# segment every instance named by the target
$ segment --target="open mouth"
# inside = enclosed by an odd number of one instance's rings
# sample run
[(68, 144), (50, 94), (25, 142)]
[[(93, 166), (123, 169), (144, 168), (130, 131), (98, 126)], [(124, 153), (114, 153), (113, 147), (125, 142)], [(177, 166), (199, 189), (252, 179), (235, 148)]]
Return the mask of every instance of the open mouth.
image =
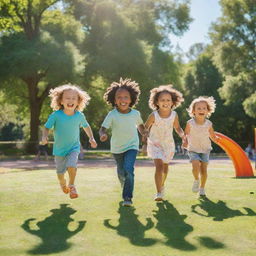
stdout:
[(74, 104), (68, 104), (66, 105), (70, 108), (74, 107)]

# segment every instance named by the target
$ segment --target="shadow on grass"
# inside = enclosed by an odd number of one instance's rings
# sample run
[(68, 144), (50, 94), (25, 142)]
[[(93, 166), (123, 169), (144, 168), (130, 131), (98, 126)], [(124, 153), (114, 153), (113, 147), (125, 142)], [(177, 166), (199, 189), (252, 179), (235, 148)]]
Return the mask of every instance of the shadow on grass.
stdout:
[(224, 244), (213, 239), (209, 237), (203, 236), (199, 237), (198, 238), (198, 239), (200, 243), (200, 244), (209, 249), (220, 249), (225, 248), (225, 245)]
[(151, 219), (152, 218), (146, 218), (147, 222), (145, 226), (139, 221), (138, 217), (139, 216), (135, 214), (135, 208), (133, 207), (124, 207), (120, 202), (118, 212), (120, 214), (119, 223), (117, 226), (115, 226), (111, 224), (109, 219), (104, 220), (104, 223), (105, 227), (112, 229), (117, 231), (118, 235), (123, 236), (128, 238), (131, 244), (138, 246), (151, 246), (155, 244), (157, 240), (149, 238), (145, 238), (145, 231), (151, 229), (154, 225)]
[[(192, 212), (205, 217), (213, 217), (214, 222), (215, 221), (222, 221), (225, 219), (232, 218), (238, 216), (256, 216), (256, 212), (249, 208), (244, 207), (244, 208), (247, 213), (245, 214), (243, 213), (239, 210), (234, 210), (228, 207), (224, 201), (220, 200), (216, 203), (212, 201), (206, 197), (202, 198), (200, 198), (200, 203), (191, 206)], [(201, 210), (207, 213), (206, 214), (199, 211)]]
[(69, 223), (73, 221), (73, 220), (70, 216), (74, 214), (77, 211), (67, 205), (69, 204), (61, 204), (59, 209), (53, 209), (49, 211), (53, 214), (42, 221), (36, 223), (38, 229), (30, 229), (30, 222), (35, 220), (35, 218), (31, 218), (26, 220), (21, 226), (25, 231), (38, 237), (42, 239), (42, 243), (27, 252), (30, 254), (36, 255), (39, 254), (48, 254), (61, 252), (70, 248), (72, 244), (67, 242), (67, 238), (68, 239), (73, 236), (79, 232), (84, 228), (86, 221), (79, 221), (78, 227), (74, 231), (70, 231), (68, 228)]
[(181, 215), (177, 210), (171, 203), (167, 201), (162, 202), (157, 204), (158, 210), (154, 211), (155, 212), (154, 216), (157, 220), (156, 229), (164, 235), (167, 239), (165, 244), (171, 247), (181, 250), (185, 251), (189, 251), (196, 250), (196, 247), (184, 239), (188, 233), (193, 231), (193, 227), (185, 222), (187, 215)]

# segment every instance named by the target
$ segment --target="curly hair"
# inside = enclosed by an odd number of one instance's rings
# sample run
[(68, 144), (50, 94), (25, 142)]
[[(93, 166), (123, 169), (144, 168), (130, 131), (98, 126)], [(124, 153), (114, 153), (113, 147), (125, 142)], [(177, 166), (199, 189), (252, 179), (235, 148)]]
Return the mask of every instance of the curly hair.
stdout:
[(115, 105), (115, 96), (118, 89), (123, 89), (127, 90), (130, 94), (131, 100), (131, 102), (129, 106), (131, 107), (137, 104), (139, 100), (140, 91), (138, 83), (134, 82), (136, 81), (130, 81), (132, 80), (127, 78), (123, 79), (121, 77), (119, 82), (113, 82), (107, 89), (104, 95), (104, 98), (106, 102), (114, 107)]
[(63, 105), (61, 103), (62, 98), (64, 91), (71, 90), (76, 91), (78, 95), (78, 105), (76, 108), (76, 110), (81, 111), (83, 111), (86, 106), (89, 102), (90, 100), (90, 96), (84, 91), (82, 89), (75, 85), (69, 84), (64, 84), (66, 85), (62, 85), (50, 90), (49, 95), (49, 96), (51, 99), (51, 107), (54, 111), (55, 110), (63, 109)]
[(162, 85), (158, 87), (152, 89), (150, 92), (149, 107), (154, 110), (158, 110), (159, 108), (159, 106), (157, 104), (159, 96), (162, 93), (169, 93), (171, 96), (173, 104), (172, 109), (174, 109), (178, 107), (184, 100), (182, 93), (172, 87), (174, 86), (170, 84), (168, 85)]
[(196, 103), (203, 102), (205, 102), (207, 105), (208, 112), (207, 117), (208, 118), (210, 117), (212, 113), (214, 113), (216, 106), (215, 99), (211, 96), (212, 97), (204, 96), (199, 96), (199, 97), (193, 100), (190, 105), (189, 108), (186, 109), (190, 117), (194, 118), (193, 110), (194, 112)]

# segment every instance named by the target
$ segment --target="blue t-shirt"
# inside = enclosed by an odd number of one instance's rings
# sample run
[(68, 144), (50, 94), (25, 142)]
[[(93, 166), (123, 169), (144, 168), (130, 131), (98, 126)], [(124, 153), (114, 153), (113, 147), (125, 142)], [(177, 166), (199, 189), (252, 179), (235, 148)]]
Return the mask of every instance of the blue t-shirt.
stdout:
[(128, 113), (124, 114), (119, 112), (117, 109), (113, 109), (113, 110), (109, 112), (101, 126), (107, 128), (112, 128), (111, 145), (111, 152), (115, 154), (126, 152), (128, 150), (132, 149), (139, 150), (139, 140), (137, 128), (140, 124), (143, 124), (140, 113), (139, 111), (133, 109)]
[(71, 152), (75, 151), (76, 152), (80, 152), (80, 127), (85, 127), (89, 126), (83, 113), (76, 111), (75, 114), (70, 116), (65, 114), (62, 110), (57, 110), (50, 115), (46, 123), (45, 122), (45, 127), (49, 129), (54, 128), (54, 136), (53, 155), (60, 156), (65, 156)]

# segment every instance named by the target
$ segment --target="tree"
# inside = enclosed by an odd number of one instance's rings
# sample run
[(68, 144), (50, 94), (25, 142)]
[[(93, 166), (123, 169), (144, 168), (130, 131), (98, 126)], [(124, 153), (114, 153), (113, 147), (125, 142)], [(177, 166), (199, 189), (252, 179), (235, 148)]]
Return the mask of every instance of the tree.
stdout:
[[(40, 115), (43, 103), (48, 94), (50, 88), (66, 81), (75, 81), (77, 76), (83, 68), (83, 59), (78, 49), (79, 44), (83, 38), (83, 34), (81, 30), (81, 24), (70, 15), (66, 15), (56, 4), (58, 0), (25, 0), (21, 1), (15, 0), (2, 0), (0, 8), (1, 21), (0, 24), (1, 31), (0, 44), (0, 80), (9, 86), (4, 88), (8, 94), (11, 90), (14, 94), (23, 96), (23, 102), (28, 102), (30, 114), (30, 135), (29, 142), (33, 151), (35, 148), (35, 144), (38, 140), (38, 129), (40, 122)], [(15, 79), (19, 80), (15, 84), (12, 83)], [(15, 87), (15, 89), (9, 87)]]
[(225, 101), (227, 105), (243, 107), (246, 114), (252, 117), (256, 118), (255, 104), (256, 100), (256, 53), (255, 49), (256, 35), (256, 6), (254, 0), (235, 0), (231, 1), (227, 0), (221, 0), (220, 2), (222, 9), (222, 15), (217, 22), (213, 25), (210, 33), (213, 45), (214, 57), (214, 62), (222, 73), (224, 77), (223, 85), (219, 90), (221, 96)]
[[(83, 25), (86, 34), (84, 43), (81, 48), (83, 53), (86, 54), (85, 83), (92, 98), (91, 104), (88, 106), (89, 111), (96, 101), (99, 107), (88, 112), (88, 117), (92, 120), (97, 116), (101, 116), (101, 121), (107, 110), (103, 101), (102, 96), (107, 86), (113, 81), (119, 80), (120, 77), (130, 77), (139, 82), (142, 92), (138, 108), (141, 109), (144, 118), (149, 111), (147, 103), (150, 89), (156, 85), (179, 82), (179, 69), (171, 53), (167, 51), (170, 43), (168, 40), (169, 33), (182, 34), (188, 27), (190, 21), (189, 12), (187, 1), (153, 0), (108, 0), (110, 1), (96, 0), (87, 1), (81, 0), (66, 1), (69, 6), (70, 13), (76, 17)], [(95, 81), (99, 81), (98, 85)]]

